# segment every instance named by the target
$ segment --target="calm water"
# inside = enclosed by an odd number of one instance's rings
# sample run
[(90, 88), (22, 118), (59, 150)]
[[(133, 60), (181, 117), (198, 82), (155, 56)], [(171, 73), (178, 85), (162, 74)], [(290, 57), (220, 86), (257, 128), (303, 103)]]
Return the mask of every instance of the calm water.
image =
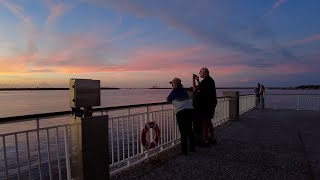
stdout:
[[(0, 117), (5, 117), (22, 115), (42, 113), (50, 112), (63, 111), (70, 110), (69, 103), (69, 91), (58, 91), (55, 90), (51, 91), (0, 91)], [(171, 89), (121, 89), (119, 90), (101, 90), (101, 106), (105, 107), (126, 105), (137, 104), (151, 103), (158, 102), (164, 102)], [(312, 94), (320, 94), (320, 90), (267, 90), (267, 93), (282, 93), (287, 94), (291, 93)], [(248, 89), (249, 90), (239, 90), (241, 94), (251, 94), (254, 92)], [(217, 89), (217, 95), (222, 97), (222, 89)]]

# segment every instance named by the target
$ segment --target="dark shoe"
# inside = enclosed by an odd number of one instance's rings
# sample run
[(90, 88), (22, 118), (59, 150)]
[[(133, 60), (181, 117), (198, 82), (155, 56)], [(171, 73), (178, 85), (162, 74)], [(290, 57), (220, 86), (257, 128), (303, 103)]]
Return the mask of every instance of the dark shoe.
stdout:
[(211, 139), (210, 143), (213, 145), (216, 145), (217, 144), (217, 140), (215, 139)]
[(190, 147), (190, 152), (196, 152), (196, 151), (195, 147), (191, 148)]
[(210, 147), (210, 145), (209, 141), (204, 141), (200, 143), (200, 147)]

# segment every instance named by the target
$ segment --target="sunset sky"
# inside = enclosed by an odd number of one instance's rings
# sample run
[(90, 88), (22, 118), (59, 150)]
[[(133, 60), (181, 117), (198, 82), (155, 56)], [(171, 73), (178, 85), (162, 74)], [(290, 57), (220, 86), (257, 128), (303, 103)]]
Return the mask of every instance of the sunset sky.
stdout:
[(68, 87), (69, 78), (84, 78), (101, 80), (101, 87), (150, 87), (156, 84), (162, 87), (170, 87), (169, 81), (174, 77), (180, 77), (184, 86), (191, 86), (193, 73), (198, 74), (201, 67), (208, 67), (210, 74), (215, 80), (218, 87), (255, 86), (258, 81), (266, 86), (295, 86), (309, 84), (319, 84), (320, 64), (320, 21), (319, 0), (161, 0), (0, 0), (0, 87), (35, 87), (39, 86), (62, 87)]

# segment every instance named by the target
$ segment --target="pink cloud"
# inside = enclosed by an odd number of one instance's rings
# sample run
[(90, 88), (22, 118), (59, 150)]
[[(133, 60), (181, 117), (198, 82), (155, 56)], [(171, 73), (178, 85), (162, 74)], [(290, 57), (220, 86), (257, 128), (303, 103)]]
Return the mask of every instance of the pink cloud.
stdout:
[(155, 48), (151, 48), (139, 49), (130, 56), (132, 56), (126, 64), (118, 66), (121, 70), (126, 71), (159, 71), (167, 69), (167, 70), (172, 69), (184, 69), (193, 66), (192, 62), (186, 62), (187, 58), (197, 55), (202, 52), (206, 50), (206, 46), (195, 46), (195, 47), (176, 49), (164, 49), (159, 47), (159, 49)]
[(308, 66), (296, 63), (291, 63), (293, 64), (284, 64), (274, 65), (272, 68), (268, 69), (270, 73), (277, 74), (293, 74), (306, 73), (310, 72), (310, 67), (308, 67)]
[(302, 45), (307, 43), (311, 43), (311, 42), (320, 40), (320, 34), (318, 34), (308, 37), (298, 40), (292, 42), (291, 44), (294, 45)]
[(240, 82), (244, 83), (242, 82), (247, 82), (256, 81), (256, 79), (254, 78), (242, 78), (238, 81)]
[(69, 8), (63, 3), (54, 4), (49, 1), (45, 1), (45, 3), (49, 10), (49, 14), (45, 23), (45, 29), (48, 31), (54, 23), (58, 17), (64, 14)]
[[(194, 63), (185, 61), (187, 58), (200, 53), (207, 49), (203, 46), (189, 47), (191, 48), (172, 49), (160, 48), (156, 50), (152, 48), (140, 48), (133, 52), (127, 55), (128, 61), (124, 63), (117, 64), (111, 65), (96, 64), (93, 62), (88, 62), (87, 59), (81, 57), (77, 58), (73, 56), (87, 46), (90, 47), (96, 42), (91, 42), (91, 44), (84, 41), (79, 41), (78, 43), (74, 42), (74, 45), (68, 47), (66, 50), (53, 55), (45, 59), (46, 64), (50, 64), (47, 66), (54, 68), (57, 72), (68, 73), (77, 73), (100, 72), (120, 72), (118, 71), (128, 72), (158, 71), (186, 70), (187, 69), (194, 68)], [(70, 58), (76, 58), (79, 63), (75, 64), (63, 65), (58, 61), (66, 60)], [(44, 63), (41, 67), (46, 67)], [(198, 66), (197, 69), (198, 72)]]
[(278, 0), (273, 4), (272, 9), (273, 10), (277, 8), (281, 5), (287, 1), (288, 0)]
[(271, 9), (262, 17), (265, 17), (271, 15), (273, 11), (279, 7), (287, 1), (288, 0), (277, 0), (273, 5)]

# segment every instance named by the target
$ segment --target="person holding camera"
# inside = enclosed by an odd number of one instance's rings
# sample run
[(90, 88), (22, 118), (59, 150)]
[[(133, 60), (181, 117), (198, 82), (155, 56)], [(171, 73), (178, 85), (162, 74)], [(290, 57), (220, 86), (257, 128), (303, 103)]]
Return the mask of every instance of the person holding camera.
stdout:
[[(210, 77), (208, 69), (204, 67), (199, 71), (200, 78), (204, 78), (200, 83), (199, 76), (193, 74), (193, 89), (194, 93), (193, 104), (195, 115), (194, 124), (197, 134), (197, 129), (201, 137), (201, 141), (200, 145), (209, 146), (210, 140), (212, 144), (216, 144), (216, 139), (214, 135), (214, 128), (211, 120), (213, 117), (215, 112), (215, 108), (217, 104), (217, 99), (216, 92), (215, 81)], [(211, 138), (209, 138), (208, 131), (210, 131)], [(198, 83), (198, 85), (195, 84)]]

